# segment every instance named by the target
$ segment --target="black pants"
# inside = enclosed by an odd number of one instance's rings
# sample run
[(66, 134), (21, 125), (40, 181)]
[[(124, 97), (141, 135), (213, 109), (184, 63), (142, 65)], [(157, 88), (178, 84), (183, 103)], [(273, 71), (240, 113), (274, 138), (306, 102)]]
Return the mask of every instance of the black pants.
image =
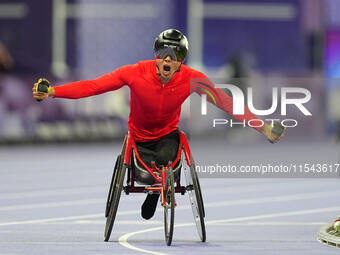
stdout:
[(137, 149), (142, 160), (151, 168), (151, 161), (155, 161), (158, 167), (162, 165), (165, 166), (167, 165), (169, 161), (175, 161), (178, 152), (179, 144), (179, 132), (180, 131), (176, 130), (162, 137), (158, 140), (149, 142), (136, 142)]

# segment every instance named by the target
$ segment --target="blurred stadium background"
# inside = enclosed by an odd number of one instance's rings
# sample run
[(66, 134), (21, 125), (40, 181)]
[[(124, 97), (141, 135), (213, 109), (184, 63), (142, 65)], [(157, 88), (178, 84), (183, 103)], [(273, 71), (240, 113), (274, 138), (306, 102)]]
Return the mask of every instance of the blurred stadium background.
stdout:
[[(256, 86), (257, 105), (262, 106), (271, 103), (271, 87), (292, 86), (309, 88), (313, 96), (307, 106), (314, 116), (306, 117), (293, 112), (288, 117), (297, 119), (300, 125), (290, 131), (288, 140), (300, 137), (322, 139), (336, 138), (340, 131), (340, 105), (338, 101), (340, 93), (340, 15), (340, 1), (336, 0), (167, 0), (31, 0), (0, 0), (0, 144), (19, 143), (89, 141), (110, 141), (123, 136), (127, 129), (126, 121), (129, 113), (129, 91), (125, 88), (99, 96), (80, 100), (47, 100), (38, 104), (31, 96), (31, 85), (41, 77), (47, 77), (53, 85), (59, 85), (70, 81), (94, 78), (122, 66), (154, 57), (152, 51), (154, 39), (159, 32), (168, 28), (176, 28), (188, 35), (190, 50), (186, 64), (204, 72), (218, 82), (231, 82), (241, 78), (240, 86)], [(192, 123), (200, 136), (208, 131), (207, 124), (196, 125), (194, 117), (189, 120), (190, 107), (184, 106), (181, 127), (189, 130)]]
[[(0, 0), (0, 254), (113, 254), (136, 254), (136, 250), (129, 250), (117, 244), (118, 237), (130, 231), (143, 230), (163, 224), (160, 207), (153, 222), (141, 221), (139, 207), (144, 196), (123, 196), (118, 213), (117, 223), (110, 243), (102, 243), (105, 202), (115, 160), (126, 132), (129, 112), (129, 90), (125, 88), (94, 97), (77, 100), (49, 99), (39, 103), (32, 98), (31, 87), (41, 77), (46, 77), (55, 86), (77, 80), (92, 79), (127, 64), (132, 64), (145, 59), (153, 59), (153, 39), (164, 29), (176, 28), (187, 34), (190, 46), (189, 54), (185, 64), (202, 71), (216, 83), (233, 83), (243, 90), (250, 86), (254, 88), (255, 107), (268, 110), (272, 102), (271, 93), (273, 87), (302, 87), (310, 90), (312, 97), (306, 106), (313, 116), (305, 116), (295, 108), (288, 106), (287, 118), (297, 119), (299, 126), (289, 129), (280, 143), (273, 146), (250, 128), (211, 128), (211, 117), (230, 119), (224, 112), (208, 105), (209, 118), (202, 116), (196, 105), (200, 98), (194, 95), (184, 104), (180, 127), (193, 137), (190, 144), (197, 166), (254, 165), (299, 165), (324, 163), (332, 167), (339, 163), (340, 153), (340, 124), (340, 0)], [(207, 228), (209, 235), (207, 244), (198, 244), (194, 227), (176, 230), (174, 248), (170, 250), (163, 243), (163, 233), (145, 233), (130, 240), (132, 244), (149, 250), (181, 255), (189, 250), (196, 254), (290, 254), (334, 254), (339, 251), (327, 249), (316, 242), (317, 230), (340, 213), (336, 198), (339, 193), (339, 178), (311, 179), (321, 177), (334, 177), (334, 173), (321, 176), (310, 170), (299, 175), (287, 174), (262, 175), (219, 173), (199, 173), (207, 212)], [(193, 222), (187, 198), (176, 196), (179, 206), (176, 212), (175, 224)], [(279, 109), (270, 118), (281, 118)], [(308, 177), (295, 180), (287, 177)], [(220, 224), (222, 220), (232, 225)]]

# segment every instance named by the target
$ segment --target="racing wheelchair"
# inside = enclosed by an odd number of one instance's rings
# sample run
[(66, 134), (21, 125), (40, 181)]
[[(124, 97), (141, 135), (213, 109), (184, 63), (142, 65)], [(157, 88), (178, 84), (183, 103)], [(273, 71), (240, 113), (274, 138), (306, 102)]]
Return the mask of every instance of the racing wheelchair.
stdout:
[[(172, 241), (174, 226), (174, 217), (176, 204), (175, 193), (183, 194), (188, 193), (193, 214), (199, 237), (202, 242), (206, 241), (205, 221), (204, 223), (205, 211), (200, 186), (193, 159), (186, 136), (184, 132), (179, 132), (179, 146), (177, 156), (173, 162), (169, 161), (166, 166), (157, 166), (155, 162), (150, 162), (149, 166), (142, 160), (132, 135), (128, 132), (124, 139), (121, 151), (116, 160), (107, 200), (105, 213), (106, 221), (104, 233), (104, 241), (108, 241), (112, 231), (122, 191), (127, 195), (131, 193), (156, 193), (160, 194), (160, 202), (164, 209), (164, 228), (166, 245), (170, 246)], [(180, 179), (182, 169), (184, 171), (186, 182), (186, 186), (181, 186)], [(126, 186), (123, 185), (126, 174)], [(186, 163), (183, 160), (183, 153), (185, 158)], [(184, 162), (187, 166), (183, 167)], [(135, 185), (136, 183), (142, 185)]]

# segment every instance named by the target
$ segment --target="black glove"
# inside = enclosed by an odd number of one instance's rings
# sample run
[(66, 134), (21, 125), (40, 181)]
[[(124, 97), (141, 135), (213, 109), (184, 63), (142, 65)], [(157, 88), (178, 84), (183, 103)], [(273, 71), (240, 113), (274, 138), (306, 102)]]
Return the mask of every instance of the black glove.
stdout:
[[(287, 127), (285, 127), (279, 122), (274, 122), (272, 127), (271, 125), (271, 131), (273, 134), (277, 136), (281, 139), (284, 135), (286, 128)], [(272, 140), (268, 139), (271, 143), (275, 143)]]
[[(48, 93), (51, 86), (50, 87), (50, 83), (47, 79), (43, 78), (40, 78), (38, 81), (37, 89), (36, 87), (37, 92), (42, 93)], [(38, 102), (42, 101), (42, 99), (37, 99)]]

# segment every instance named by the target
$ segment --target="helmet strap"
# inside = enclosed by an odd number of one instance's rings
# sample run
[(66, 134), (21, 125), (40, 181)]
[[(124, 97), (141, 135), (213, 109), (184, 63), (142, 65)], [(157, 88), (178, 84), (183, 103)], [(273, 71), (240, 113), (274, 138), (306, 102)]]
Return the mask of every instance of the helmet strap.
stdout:
[(180, 72), (181, 67), (183, 63), (183, 61), (180, 61), (181, 63), (179, 67), (176, 72)]

